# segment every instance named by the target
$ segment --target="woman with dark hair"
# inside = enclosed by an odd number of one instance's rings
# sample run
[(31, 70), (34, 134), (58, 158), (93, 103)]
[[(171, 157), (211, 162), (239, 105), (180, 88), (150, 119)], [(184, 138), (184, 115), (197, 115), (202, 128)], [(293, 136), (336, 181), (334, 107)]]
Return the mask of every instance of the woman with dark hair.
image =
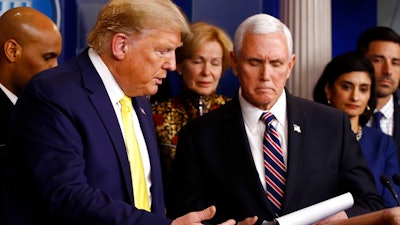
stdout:
[(371, 116), (376, 105), (374, 69), (371, 63), (362, 54), (355, 52), (349, 52), (338, 56), (328, 63), (323, 72), (315, 87), (313, 95), (314, 101), (337, 108), (347, 113), (350, 119), (352, 129), (359, 143), (371, 171), (375, 179), (376, 185), (386, 207), (396, 207), (397, 203), (388, 189), (381, 184), (380, 179), (382, 175), (392, 176), (400, 171), (399, 164), (397, 160), (397, 148), (392, 138), (385, 134), (372, 128), (367, 127), (366, 124)]

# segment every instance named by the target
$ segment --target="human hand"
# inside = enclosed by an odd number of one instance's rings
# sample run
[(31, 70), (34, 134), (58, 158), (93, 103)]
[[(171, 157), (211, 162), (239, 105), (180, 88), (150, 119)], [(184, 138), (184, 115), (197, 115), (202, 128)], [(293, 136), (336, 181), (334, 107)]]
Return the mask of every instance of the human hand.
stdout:
[(258, 217), (256, 216), (252, 216), (254, 217), (249, 217), (237, 223), (237, 225), (252, 225), (256, 223), (258, 219)]
[(344, 212), (346, 211), (342, 211), (338, 213), (324, 219), (316, 223), (313, 224), (316, 225), (321, 225), (326, 224), (330, 222), (339, 220), (348, 219), (348, 217), (346, 213)]
[[(202, 221), (208, 220), (212, 218), (215, 214), (216, 210), (215, 206), (211, 206), (201, 211), (195, 212), (191, 212), (180, 217), (174, 220), (173, 220), (171, 225), (202, 225)], [(236, 221), (232, 219), (230, 219), (219, 225), (235, 225)], [(244, 223), (241, 225), (250, 225), (250, 223)]]

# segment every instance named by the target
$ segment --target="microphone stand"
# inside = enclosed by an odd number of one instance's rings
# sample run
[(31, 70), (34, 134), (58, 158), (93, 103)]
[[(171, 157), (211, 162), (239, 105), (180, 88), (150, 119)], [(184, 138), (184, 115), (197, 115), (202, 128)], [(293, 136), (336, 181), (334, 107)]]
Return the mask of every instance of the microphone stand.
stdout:
[(398, 198), (398, 195), (394, 189), (391, 183), (389, 178), (385, 175), (382, 175), (380, 178), (381, 183), (386, 187), (387, 187), (393, 196), (396, 201), (397, 205), (400, 206), (400, 202)]

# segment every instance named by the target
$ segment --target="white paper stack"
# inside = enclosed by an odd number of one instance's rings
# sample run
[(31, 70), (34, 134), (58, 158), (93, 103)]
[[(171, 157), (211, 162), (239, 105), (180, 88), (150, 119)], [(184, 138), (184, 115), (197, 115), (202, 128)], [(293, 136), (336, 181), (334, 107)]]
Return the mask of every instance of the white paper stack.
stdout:
[(283, 216), (275, 219), (274, 221), (264, 221), (262, 225), (310, 225), (315, 223), (339, 212), (347, 209), (353, 206), (354, 202), (353, 196), (349, 192), (333, 198), (332, 198), (299, 210)]

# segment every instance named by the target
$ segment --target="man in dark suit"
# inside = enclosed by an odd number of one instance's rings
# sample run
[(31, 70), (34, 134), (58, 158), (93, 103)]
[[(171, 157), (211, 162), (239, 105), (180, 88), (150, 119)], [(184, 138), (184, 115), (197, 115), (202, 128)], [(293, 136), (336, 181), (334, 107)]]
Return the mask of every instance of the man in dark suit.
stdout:
[(398, 147), (399, 163), (400, 161), (400, 107), (398, 103), (398, 97), (396, 93), (398, 89), (400, 81), (400, 36), (392, 29), (388, 27), (377, 26), (366, 30), (359, 37), (357, 43), (357, 50), (366, 56), (370, 60), (374, 67), (376, 82), (377, 103), (374, 115), (379, 112), (383, 114), (378, 123), (376, 117), (371, 117), (371, 118), (367, 125), (370, 126), (375, 127), (375, 123), (379, 124), (379, 129), (383, 132), (393, 137)]
[[(186, 18), (172, 1), (158, 0), (116, 0), (108, 2), (100, 12), (95, 26), (88, 36), (89, 47), (75, 58), (56, 68), (42, 72), (32, 79), (21, 94), (15, 108), (11, 123), (10, 146), (5, 155), (5, 165), (9, 171), (6, 175), (4, 193), (5, 217), (1, 224), (23, 224), (28, 225), (49, 224), (67, 225), (81, 224), (106, 225), (199, 224), (203, 220), (211, 218), (215, 212), (215, 207), (211, 206), (200, 212), (194, 212), (172, 221), (165, 216), (164, 196), (156, 137), (150, 104), (147, 96), (155, 94), (157, 87), (166, 76), (166, 71), (175, 69), (175, 49), (181, 45), (182, 35), (191, 34)], [(127, 125), (133, 128), (137, 142), (135, 150), (140, 150), (139, 158), (130, 157), (128, 142), (131, 136), (125, 132)], [(132, 169), (136, 164), (140, 165), (144, 179), (132, 179), (139, 173)], [(144, 184), (143, 193), (136, 195), (136, 183)], [(120, 103), (121, 99), (133, 100), (131, 104), (124, 106)], [(232, 219), (223, 224), (235, 224)], [(130, 116), (125, 118), (125, 112), (132, 112)], [(129, 125), (123, 118), (131, 120)], [(137, 199), (145, 199), (139, 203)]]
[(33, 76), (39, 72), (57, 66), (57, 59), (61, 52), (62, 42), (61, 35), (55, 23), (46, 15), (30, 7), (18, 7), (9, 10), (0, 17), (0, 45), (1, 43), (0, 53), (0, 132), (0, 154), (3, 154), (2, 150), (5, 145), (5, 141), (7, 133), (6, 129), (12, 109), (17, 100), (18, 96), (24, 87)]
[[(49, 68), (57, 66), (57, 59), (61, 52), (62, 44), (62, 40), (61, 35), (55, 23), (46, 15), (30, 7), (18, 7), (9, 10), (0, 17), (0, 79), (0, 164), (1, 172), (3, 169), (3, 159), (8, 131), (7, 129), (10, 116), (19, 95), (26, 84), (35, 74)], [(3, 182), (2, 176), (0, 174), (0, 187)], [(2, 198), (0, 196), (0, 203)]]
[[(353, 207), (324, 219), (321, 223), (350, 217), (383, 208), (381, 199), (377, 193), (373, 179), (360, 150), (354, 134), (351, 130), (348, 117), (342, 112), (289, 94), (284, 88), (295, 62), (295, 57), (292, 51), (292, 40), (290, 32), (287, 27), (274, 17), (264, 14), (257, 14), (245, 20), (237, 29), (234, 40), (234, 50), (231, 54), (232, 67), (240, 82), (240, 89), (237, 96), (231, 102), (187, 125), (180, 132), (172, 174), (172, 180), (167, 205), (167, 213), (173, 217), (179, 216), (189, 210), (195, 210), (214, 203), (218, 210), (211, 223), (217, 223), (228, 218), (233, 218), (238, 221), (257, 215), (259, 224), (350, 191), (355, 201)], [(282, 173), (269, 160), (269, 146), (273, 143), (283, 161), (280, 165)], [(265, 134), (266, 124), (259, 118), (266, 112), (271, 113), (276, 117), (270, 123), (276, 131)], [(277, 188), (277, 182), (271, 183), (276, 177), (283, 181), (283, 188)], [(279, 141), (272, 141), (271, 134), (278, 136)], [(275, 178), (270, 177), (270, 171), (275, 171)], [(274, 190), (283, 198), (280, 202)], [(268, 141), (263, 141), (264, 137), (268, 137)]]

